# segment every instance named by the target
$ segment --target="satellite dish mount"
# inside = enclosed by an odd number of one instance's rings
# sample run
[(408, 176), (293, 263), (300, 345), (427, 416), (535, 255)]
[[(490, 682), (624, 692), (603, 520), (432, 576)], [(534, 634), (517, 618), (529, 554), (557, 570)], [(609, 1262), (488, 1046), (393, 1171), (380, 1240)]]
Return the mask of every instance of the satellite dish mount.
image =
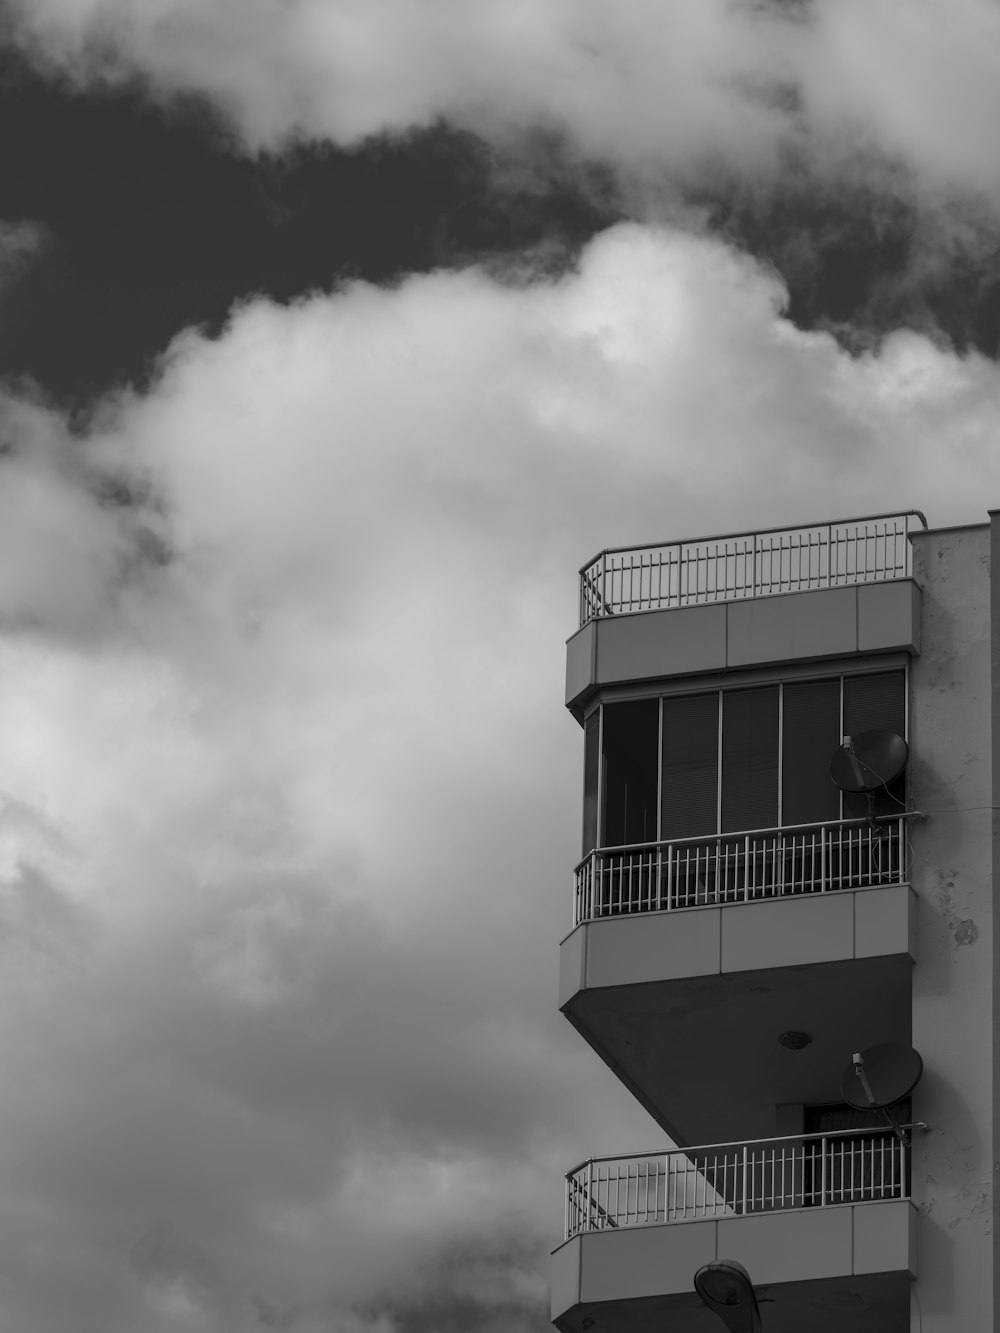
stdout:
[(872, 827), (875, 823), (875, 804), (877, 792), (886, 788), (904, 769), (908, 756), (908, 747), (904, 739), (891, 731), (875, 730), (852, 735), (845, 735), (841, 746), (835, 751), (830, 764), (831, 779), (838, 788), (845, 792), (865, 795), (868, 821)]
[(902, 1144), (908, 1145), (911, 1137), (890, 1109), (910, 1095), (922, 1075), (923, 1063), (919, 1053), (911, 1047), (896, 1043), (883, 1043), (855, 1053), (842, 1074), (840, 1095), (847, 1104), (859, 1110), (880, 1110)]

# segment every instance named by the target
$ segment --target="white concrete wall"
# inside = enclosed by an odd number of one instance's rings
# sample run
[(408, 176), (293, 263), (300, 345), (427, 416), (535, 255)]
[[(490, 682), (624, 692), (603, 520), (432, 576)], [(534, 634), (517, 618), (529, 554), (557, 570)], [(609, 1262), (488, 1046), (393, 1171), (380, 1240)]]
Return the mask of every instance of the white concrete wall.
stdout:
[[(694, 1272), (704, 1264), (738, 1255), (758, 1288), (765, 1289), (778, 1304), (762, 1307), (763, 1321), (806, 1332), (815, 1326), (817, 1303), (824, 1292), (863, 1288), (855, 1279), (869, 1276), (867, 1310), (876, 1312), (883, 1303), (887, 1318), (851, 1316), (850, 1327), (868, 1333), (899, 1329), (895, 1313), (906, 1304), (900, 1281), (916, 1268), (913, 1207), (906, 1200), (807, 1209), (652, 1226), (636, 1226), (585, 1234), (565, 1243), (552, 1254), (552, 1319), (576, 1311), (572, 1324), (583, 1328), (588, 1307), (603, 1306), (598, 1327), (626, 1330), (635, 1325), (633, 1303), (658, 1296), (691, 1295)], [(692, 1312), (663, 1328), (706, 1329), (711, 1322), (691, 1299)], [(953, 1325), (953, 1333), (980, 1333), (980, 1326)], [(838, 1319), (836, 1327), (849, 1327)]]
[(915, 956), (916, 897), (905, 884), (877, 888), (765, 900), (752, 903), (611, 917), (578, 926), (560, 945), (560, 1007), (564, 1007), (581, 989), (662, 982), (721, 973), (788, 967), (839, 960), (906, 954)]
[(990, 529), (986, 527), (920, 534), (914, 542), (914, 577), (923, 589), (922, 653), (911, 668), (911, 793), (930, 820), (913, 828), (913, 884), (917, 894), (917, 959), (913, 973), (913, 1043), (925, 1061), (925, 1074), (914, 1095), (914, 1117), (928, 1121), (929, 1132), (916, 1134), (913, 1147), (913, 1198), (918, 1210), (918, 1268), (912, 1322), (913, 1333), (952, 1333), (994, 1329), (991, 1180), (993, 1155), (992, 1058), (993, 925), (992, 916), (990, 638)]
[(775, 663), (854, 656), (866, 653), (920, 648), (920, 601), (915, 584), (910, 579), (607, 617), (591, 622), (567, 643), (566, 704), (577, 709), (596, 686), (732, 670)]

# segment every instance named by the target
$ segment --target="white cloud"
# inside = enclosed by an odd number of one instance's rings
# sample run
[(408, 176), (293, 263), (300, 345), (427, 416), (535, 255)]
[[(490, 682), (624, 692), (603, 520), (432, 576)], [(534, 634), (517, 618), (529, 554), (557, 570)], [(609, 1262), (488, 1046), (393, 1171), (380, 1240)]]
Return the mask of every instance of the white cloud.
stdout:
[(556, 942), (567, 926), (569, 875), (578, 839), (580, 735), (561, 711), (563, 640), (574, 629), (575, 569), (599, 546), (927, 504), (936, 523), (980, 520), (1000, 479), (993, 437), (1000, 395), (997, 367), (902, 334), (860, 360), (783, 320), (781, 285), (747, 260), (706, 239), (630, 226), (599, 236), (565, 279), (515, 291), (476, 271), (411, 278), (393, 292), (359, 285), (287, 308), (251, 301), (215, 342), (190, 333), (175, 342), (150, 393), (107, 401), (88, 433), (73, 436), (57, 413), (7, 394), (9, 453), (0, 460), (0, 496), (16, 495), (0, 528), (0, 793), (0, 909), (5, 920), (0, 1045), (8, 1101), (0, 1130), (0, 1224), (6, 1263), (1, 1322), (27, 1332), (65, 1326), (174, 1333), (261, 1326), (394, 1333), (408, 1302), (468, 1292), (442, 1257), (465, 1244), (475, 1267), (519, 1237), (510, 1327), (530, 1318), (560, 1217), (560, 1173), (587, 1152), (649, 1147), (648, 1121), (555, 1012)]
[(812, 4), (681, 0), (667, 7), (649, 0), (608, 5), (597, 0), (434, 0), (173, 0), (11, 0), (16, 35), (40, 59), (83, 81), (144, 78), (155, 95), (202, 94), (224, 112), (250, 148), (273, 148), (297, 136), (353, 143), (373, 133), (405, 131), (442, 117), (500, 139), (543, 125), (563, 133), (577, 151), (648, 179), (736, 173), (759, 185), (793, 147), (813, 170), (876, 172), (882, 184), (914, 191), (932, 205), (948, 198), (1000, 200), (992, 129), (1000, 114), (1000, 16), (991, 0), (816, 0)]
[(38, 254), (47, 240), (46, 230), (39, 222), (26, 219), (0, 219), (0, 284), (7, 285), (20, 274), (23, 270)]

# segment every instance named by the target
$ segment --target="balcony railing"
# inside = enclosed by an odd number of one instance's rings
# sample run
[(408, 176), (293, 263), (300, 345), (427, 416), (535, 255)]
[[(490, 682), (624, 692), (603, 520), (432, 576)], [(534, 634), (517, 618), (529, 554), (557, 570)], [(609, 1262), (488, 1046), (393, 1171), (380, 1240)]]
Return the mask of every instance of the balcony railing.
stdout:
[(716, 906), (758, 900), (903, 883), (907, 876), (906, 823), (909, 813), (873, 821), (857, 819), (595, 849), (575, 869), (573, 926), (610, 915)]
[(628, 1158), (592, 1158), (567, 1175), (565, 1239), (585, 1232), (632, 1226), (676, 1223), (716, 1217), (730, 1217), (782, 1210), (908, 1198), (910, 1189), (908, 1144), (894, 1132), (866, 1129), (688, 1148)]
[(926, 518), (917, 510), (796, 527), (727, 534), (694, 540), (605, 550), (580, 570), (580, 625), (601, 616), (755, 597), (908, 577), (912, 565), (908, 534), (918, 526), (927, 527)]

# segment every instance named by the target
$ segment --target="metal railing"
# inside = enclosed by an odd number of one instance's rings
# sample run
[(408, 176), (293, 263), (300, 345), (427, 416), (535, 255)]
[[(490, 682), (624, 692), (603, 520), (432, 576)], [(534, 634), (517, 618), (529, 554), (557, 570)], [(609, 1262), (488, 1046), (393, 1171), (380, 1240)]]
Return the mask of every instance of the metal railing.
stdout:
[(687, 1148), (626, 1158), (597, 1157), (588, 1160), (566, 1175), (565, 1239), (584, 1232), (631, 1226), (676, 1223), (716, 1217), (730, 1217), (780, 1210), (908, 1198), (910, 1189), (908, 1144), (891, 1131), (864, 1129)]
[(918, 524), (927, 529), (925, 515), (915, 510), (796, 527), (727, 534), (687, 541), (642, 545), (604, 550), (580, 570), (580, 624), (609, 615), (771, 595), (907, 577), (911, 569), (910, 533)]
[(870, 820), (858, 819), (671, 840), (593, 850), (575, 868), (573, 925), (611, 915), (704, 907), (906, 882), (906, 821), (914, 812)]

